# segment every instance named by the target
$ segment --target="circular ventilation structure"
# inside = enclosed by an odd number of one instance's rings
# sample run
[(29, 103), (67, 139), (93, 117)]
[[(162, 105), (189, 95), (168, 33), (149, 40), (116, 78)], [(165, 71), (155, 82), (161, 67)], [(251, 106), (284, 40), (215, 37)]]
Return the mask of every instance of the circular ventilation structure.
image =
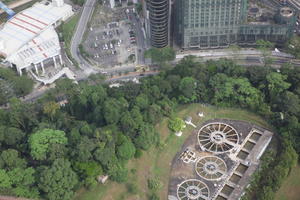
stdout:
[(209, 198), (209, 190), (206, 184), (196, 179), (190, 179), (181, 183), (178, 187), (177, 191), (177, 195), (179, 200), (208, 200)]
[(238, 143), (239, 139), (239, 136), (236, 130), (231, 126), (227, 124), (223, 123), (219, 123), (215, 122), (217, 123), (211, 123), (204, 126), (199, 130), (198, 135), (198, 141), (202, 150), (205, 150), (214, 153), (224, 153), (229, 151), (235, 147)]
[(218, 180), (222, 178), (227, 172), (227, 169), (226, 164), (221, 158), (214, 156), (206, 156), (208, 157), (204, 157), (198, 160), (196, 164), (196, 173), (201, 177), (207, 180)]

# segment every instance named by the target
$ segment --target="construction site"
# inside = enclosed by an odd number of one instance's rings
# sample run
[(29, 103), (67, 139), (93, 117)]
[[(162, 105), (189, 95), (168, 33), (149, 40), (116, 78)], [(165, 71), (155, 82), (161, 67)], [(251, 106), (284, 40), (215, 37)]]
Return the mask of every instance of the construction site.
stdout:
[(258, 167), (260, 163), (260, 158), (267, 148), (271, 141), (273, 133), (265, 129), (247, 122), (242, 121), (219, 119), (206, 121), (200, 128), (196, 128), (193, 134), (191, 134), (173, 160), (169, 185), (168, 200), (235, 200), (239, 199), (243, 196), (245, 188), (250, 184), (251, 177)]

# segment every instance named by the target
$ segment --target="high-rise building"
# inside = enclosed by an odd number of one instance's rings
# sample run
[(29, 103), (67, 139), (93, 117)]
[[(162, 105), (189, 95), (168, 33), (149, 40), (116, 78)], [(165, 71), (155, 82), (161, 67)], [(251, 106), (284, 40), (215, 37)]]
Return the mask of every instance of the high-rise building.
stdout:
[(158, 48), (166, 47), (169, 43), (169, 30), (170, 10), (170, 0), (147, 0), (147, 6), (149, 22), (149, 33), (148, 33), (150, 38), (151, 46)]
[(175, 22), (176, 39), (183, 48), (198, 47), (213, 47), (228, 44), (230, 40), (234, 40), (237, 34), (239, 25), (246, 21), (247, 9), (247, 0), (176, 0), (175, 7), (175, 14), (176, 24)]
[(256, 40), (261, 39), (277, 42), (286, 40), (292, 33), (295, 22), (295, 16), (291, 8), (279, 9), (277, 13), (271, 13), (265, 8), (260, 9), (257, 5), (252, 3), (249, 6), (247, 0), (175, 0), (175, 4), (174, 13), (175, 17), (174, 30), (174, 39), (177, 44), (184, 49), (193, 48), (212, 48), (225, 47), (231, 44), (253, 44)]

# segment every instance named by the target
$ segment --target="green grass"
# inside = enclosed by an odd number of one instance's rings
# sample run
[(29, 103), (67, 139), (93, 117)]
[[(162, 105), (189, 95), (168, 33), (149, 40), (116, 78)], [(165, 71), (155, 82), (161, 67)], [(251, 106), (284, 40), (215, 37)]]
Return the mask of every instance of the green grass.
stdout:
[[(132, 200), (138, 199), (145, 200), (150, 192), (147, 186), (147, 178), (157, 176), (163, 184), (163, 188), (157, 192), (162, 200), (167, 198), (170, 169), (172, 160), (181, 147), (188, 136), (192, 133), (193, 127), (189, 126), (183, 131), (183, 135), (181, 137), (177, 137), (173, 134), (171, 134), (168, 128), (168, 119), (164, 118), (161, 123), (156, 126), (156, 128), (160, 135), (162, 143), (159, 148), (153, 148), (143, 154), (143, 156), (139, 159), (134, 159), (129, 162), (128, 169), (136, 169), (136, 173), (130, 173), (128, 182), (136, 183), (138, 187), (138, 193), (134, 195), (128, 193), (124, 184), (120, 184), (109, 182), (104, 185), (100, 185), (92, 190), (81, 189), (73, 200), (117, 200), (121, 199)], [(193, 104), (189, 105), (181, 106), (176, 114), (178, 117), (183, 118), (187, 116), (193, 116), (193, 122), (198, 126), (207, 120), (215, 118), (222, 118), (242, 120), (254, 123), (260, 126), (271, 129), (271, 127), (260, 117), (250, 112), (239, 109), (219, 109), (215, 107), (206, 107), (199, 104)], [(204, 112), (205, 117), (201, 119), (196, 115), (200, 111)]]
[(70, 50), (72, 37), (75, 31), (76, 27), (77, 24), (80, 18), (80, 14), (78, 13), (72, 17), (72, 18), (62, 25), (62, 29), (61, 27), (62, 33), (62, 37), (63, 35), (65, 45), (64, 45), (66, 53), (69, 58), (73, 63), (76, 66), (78, 66), (78, 64), (74, 58), (72, 58), (71, 52)]
[(293, 168), (290, 174), (286, 180), (283, 183), (280, 189), (277, 191), (275, 196), (275, 200), (299, 200), (300, 198), (300, 165), (297, 165), (297, 166)]

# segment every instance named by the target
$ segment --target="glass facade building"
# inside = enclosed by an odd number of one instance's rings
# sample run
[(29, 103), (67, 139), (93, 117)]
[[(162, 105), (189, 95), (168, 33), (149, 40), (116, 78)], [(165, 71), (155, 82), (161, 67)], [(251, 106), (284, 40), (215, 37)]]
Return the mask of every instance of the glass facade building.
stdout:
[(184, 49), (191, 48), (214, 48), (225, 47), (231, 44), (253, 44), (258, 39), (264, 39), (274, 41), (283, 41), (292, 34), (294, 22), (292, 18), (289, 18), (284, 24), (254, 23), (247, 23), (247, 16), (248, 12), (247, 5), (247, 0), (175, 0), (174, 12), (175, 18), (174, 29), (175, 33), (174, 36), (176, 43)]

